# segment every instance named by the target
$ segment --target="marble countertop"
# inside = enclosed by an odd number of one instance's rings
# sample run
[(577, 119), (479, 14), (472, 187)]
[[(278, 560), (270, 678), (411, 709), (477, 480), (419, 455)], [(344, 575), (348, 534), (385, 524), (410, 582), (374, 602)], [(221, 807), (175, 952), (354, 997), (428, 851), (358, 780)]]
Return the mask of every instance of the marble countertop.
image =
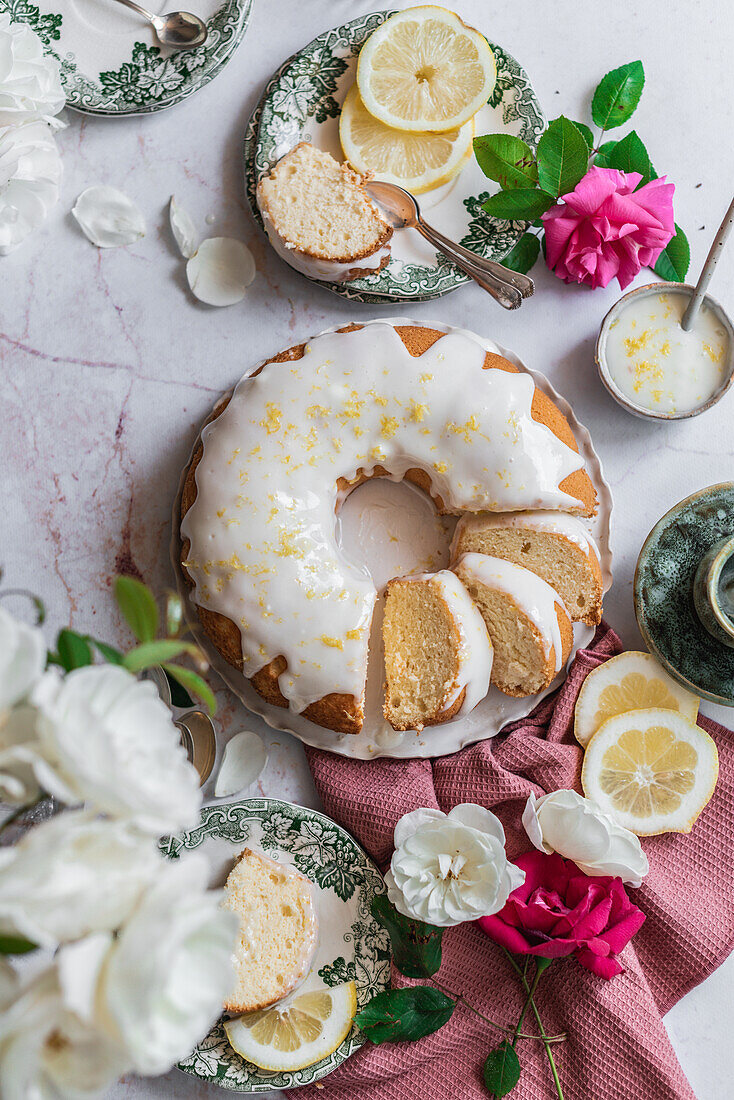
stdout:
[[(391, 308), (346, 303), (291, 271), (272, 253), (250, 216), (243, 196), (241, 150), (246, 122), (266, 80), (283, 59), (327, 27), (371, 9), (363, 0), (255, 1), (250, 29), (231, 62), (214, 82), (177, 109), (140, 119), (104, 120), (67, 112), (69, 126), (59, 137), (65, 168), (62, 201), (40, 233), (0, 264), (1, 499), (0, 558), (7, 584), (32, 589), (45, 600), (51, 627), (73, 626), (111, 640), (126, 638), (108, 591), (115, 572), (133, 572), (159, 591), (171, 582), (168, 549), (171, 499), (198, 426), (216, 399), (249, 365), (330, 325), (387, 314)], [(734, 156), (726, 123), (734, 26), (725, 0), (669, 0), (662, 19), (659, 5), (623, 0), (604, 6), (568, 0), (562, 10), (541, 0), (493, 7), (489, 26), (483, 0), (456, 0), (463, 14), (518, 57), (531, 76), (547, 115), (581, 118), (596, 82), (610, 68), (641, 55), (649, 83), (634, 121), (657, 167), (676, 181), (676, 217), (689, 234), (696, 273), (731, 196)], [(603, 292), (564, 286), (538, 264), (536, 296), (517, 314), (506, 314), (473, 285), (437, 301), (409, 307), (412, 317), (468, 327), (514, 349), (529, 365), (544, 372), (590, 429), (615, 498), (614, 532), (615, 580), (605, 613), (627, 645), (639, 645), (632, 604), (632, 573), (642, 541), (658, 517), (686, 494), (734, 475), (733, 394), (700, 419), (656, 427), (623, 413), (600, 386), (593, 361), (593, 344), (602, 317), (619, 294), (616, 283)], [(166, 207), (172, 191), (192, 211), (203, 233), (239, 236), (253, 249), (259, 274), (242, 304), (216, 311), (192, 300), (168, 229)], [(730, 1032), (732, 959), (680, 1003), (665, 1019), (677, 1051), (699, 1100), (719, 1100), (734, 1068)], [(69, 212), (78, 193), (96, 183), (112, 183), (129, 193), (145, 211), (149, 233), (133, 248), (99, 251), (83, 238)], [(228, 733), (245, 726), (263, 731), (272, 748), (260, 791), (316, 806), (301, 746), (286, 735), (272, 733), (220, 690), (220, 716)], [(210, 1097), (222, 1094), (174, 1071), (158, 1080), (128, 1079), (111, 1091), (114, 1100)], [(734, 314), (734, 244), (721, 260), (712, 293)], [(703, 707), (731, 726), (734, 713)]]

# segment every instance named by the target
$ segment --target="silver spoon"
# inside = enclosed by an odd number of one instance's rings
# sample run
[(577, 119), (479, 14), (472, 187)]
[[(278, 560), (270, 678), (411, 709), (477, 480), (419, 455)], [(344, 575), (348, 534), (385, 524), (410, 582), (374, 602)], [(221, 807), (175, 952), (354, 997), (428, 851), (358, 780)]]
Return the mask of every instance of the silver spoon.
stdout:
[(151, 23), (155, 30), (157, 38), (162, 45), (175, 50), (183, 50), (192, 49), (202, 45), (206, 41), (208, 33), (207, 27), (203, 20), (189, 12), (175, 12), (162, 15), (156, 15), (150, 12), (132, 0), (115, 0), (134, 10), (140, 14)]
[(719, 228), (708, 255), (690, 302), (683, 315), (681, 324), (683, 331), (689, 331), (698, 312), (709, 285), (723, 247), (734, 225), (734, 199), (731, 204)]
[(366, 190), (382, 209), (393, 228), (414, 228), (426, 239), (476, 282), (506, 309), (518, 309), (524, 298), (530, 297), (534, 291), (534, 281), (526, 275), (511, 270), (496, 262), (482, 258), (459, 244), (452, 241), (430, 225), (422, 218), (417, 201), (411, 194), (399, 186), (387, 182), (369, 181), (364, 184)]

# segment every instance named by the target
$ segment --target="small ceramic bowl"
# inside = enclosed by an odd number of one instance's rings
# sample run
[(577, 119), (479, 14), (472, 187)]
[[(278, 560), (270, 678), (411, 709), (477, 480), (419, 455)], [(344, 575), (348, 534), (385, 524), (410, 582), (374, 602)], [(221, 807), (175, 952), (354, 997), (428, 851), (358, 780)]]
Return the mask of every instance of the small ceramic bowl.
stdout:
[(704, 626), (712, 636), (730, 648), (734, 648), (734, 562), (734, 536), (720, 540), (714, 544), (699, 564), (694, 581), (693, 596), (697, 613)]
[(623, 310), (633, 299), (671, 292), (693, 294), (695, 288), (691, 285), (671, 282), (657, 282), (637, 288), (620, 298), (604, 317), (596, 344), (595, 359), (601, 381), (615, 401), (633, 415), (659, 423), (687, 419), (699, 415), (717, 403), (729, 388), (734, 380), (734, 325), (721, 305), (707, 294), (702, 301), (717, 317), (726, 330), (729, 340), (729, 351), (724, 380), (718, 390), (704, 403), (689, 411), (670, 413), (657, 413), (634, 402), (618, 388), (611, 375), (606, 359), (606, 341), (611, 326), (619, 317)]

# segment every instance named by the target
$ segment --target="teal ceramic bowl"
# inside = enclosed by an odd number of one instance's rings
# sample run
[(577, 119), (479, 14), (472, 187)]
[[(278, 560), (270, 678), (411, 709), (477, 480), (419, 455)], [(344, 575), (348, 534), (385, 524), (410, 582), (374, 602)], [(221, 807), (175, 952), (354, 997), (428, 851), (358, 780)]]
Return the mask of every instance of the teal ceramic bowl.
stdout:
[(734, 649), (734, 536), (715, 543), (701, 561), (694, 579), (693, 596), (695, 608), (700, 620), (711, 635), (725, 645)]
[(734, 481), (705, 488), (680, 502), (661, 518), (649, 534), (640, 553), (634, 578), (634, 603), (639, 628), (647, 646), (672, 677), (695, 694), (721, 705), (734, 706), (734, 648), (709, 632), (697, 612), (695, 592), (698, 591), (698, 605), (711, 611), (711, 620), (719, 624), (709, 594), (709, 587), (723, 616), (729, 598), (727, 586), (734, 583), (733, 553), (726, 554), (725, 545), (730, 542), (734, 550)]

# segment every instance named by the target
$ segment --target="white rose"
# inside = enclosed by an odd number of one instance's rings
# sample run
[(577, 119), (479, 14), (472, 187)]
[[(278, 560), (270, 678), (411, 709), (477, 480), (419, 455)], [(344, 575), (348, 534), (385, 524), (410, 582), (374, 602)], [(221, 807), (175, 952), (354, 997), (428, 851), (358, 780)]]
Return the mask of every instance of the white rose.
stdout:
[(135, 1072), (153, 1075), (163, 1073), (188, 1054), (203, 1037), (222, 1012), (223, 1003), (234, 982), (233, 953), (238, 927), (237, 915), (220, 907), (221, 892), (205, 890), (209, 867), (203, 856), (188, 856), (182, 861), (167, 864), (113, 944), (103, 966), (96, 1006), (108, 1032), (124, 1044)]
[(37, 228), (42, 224), (58, 200), (62, 169), (61, 159), (54, 138), (45, 122), (35, 121), (19, 125), (0, 127), (0, 256), (6, 255), (15, 249)]
[(116, 929), (125, 921), (159, 871), (163, 861), (153, 840), (117, 822), (100, 820), (84, 811), (72, 811), (60, 815), (29, 830), (15, 846), (0, 850), (0, 932), (24, 937), (42, 946), (55, 947), (61, 942), (76, 940), (92, 932)]
[(456, 806), (448, 814), (432, 809), (420, 809), (404, 815), (396, 825), (394, 837), (395, 849), (385, 880), (390, 901), (403, 915), (441, 927), (447, 927), (495, 913), (503, 908), (510, 893), (524, 882), (525, 874), (506, 859), (504, 830), (496, 816), (481, 806), (469, 803)]
[(0, 714), (0, 801), (20, 806), (27, 806), (36, 801), (42, 794), (35, 772), (35, 764), (38, 758), (38, 743), (36, 731), (37, 711), (30, 706), (20, 705), (7, 712), (4, 719)]
[(129, 1067), (124, 1049), (87, 1020), (83, 1019), (74, 1008), (75, 986), (85, 980), (83, 952), (74, 946), (74, 965), (67, 967), (67, 978), (62, 980), (58, 954), (53, 964), (25, 986), (5, 972), (0, 977), (0, 1095), (5, 1100), (84, 1100), (99, 1096)]
[(45, 54), (42, 41), (28, 25), (23, 23), (13, 23), (7, 13), (0, 13), (0, 126), (11, 125), (28, 120), (41, 119), (48, 121), (63, 109), (65, 102), (65, 96), (61, 85), (59, 64), (54, 58)]
[(162, 702), (152, 681), (139, 681), (119, 666), (105, 665), (79, 668), (62, 677), (50, 669), (35, 688), (32, 701), (39, 709), (38, 727), (39, 753), (35, 766), (36, 777), (46, 791), (68, 804), (86, 803), (92, 809), (130, 823), (156, 837), (196, 825), (201, 802), (198, 774), (188, 761), (169, 709)]
[(26, 698), (35, 684), (40, 678), (46, 663), (46, 645), (40, 630), (16, 619), (0, 605), (0, 726), (2, 725), (3, 715), (15, 705)]
[(530, 795), (522, 817), (524, 827), (533, 845), (547, 854), (555, 852), (571, 860), (587, 875), (620, 877), (627, 885), (638, 887), (649, 870), (649, 864), (637, 836), (619, 824), (592, 801), (569, 789), (563, 789), (548, 794), (536, 800), (534, 795)]

